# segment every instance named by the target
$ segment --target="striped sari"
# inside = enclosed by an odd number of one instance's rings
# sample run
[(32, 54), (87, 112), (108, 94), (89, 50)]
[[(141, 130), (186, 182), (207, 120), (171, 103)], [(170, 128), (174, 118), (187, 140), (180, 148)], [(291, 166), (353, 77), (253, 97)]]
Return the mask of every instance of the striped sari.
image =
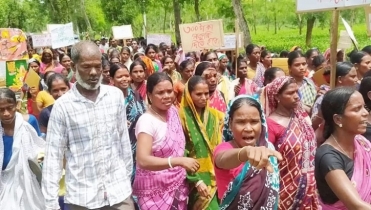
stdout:
[[(293, 111), (290, 121), (285, 131), (275, 142), (276, 150), (282, 154), (283, 160), (279, 162), (279, 168), (281, 177), (280, 188), (280, 196), (279, 209), (282, 210), (294, 209), (303, 210), (315, 210), (319, 209), (319, 202), (316, 193), (316, 183), (314, 173), (314, 164), (315, 152), (317, 145), (314, 131), (310, 123), (310, 119), (306, 112), (302, 109), (301, 104)], [(275, 111), (278, 105), (278, 102), (275, 97), (281, 89), (292, 77), (279, 77), (265, 87), (263, 92), (260, 98), (263, 102), (265, 114), (268, 116)]]
[[(201, 117), (197, 112), (188, 90), (188, 84), (187, 82), (179, 109), (181, 121), (186, 138), (186, 144), (187, 156), (198, 160), (200, 164), (200, 168), (196, 173), (187, 175), (187, 178), (191, 185), (191, 191), (189, 197), (188, 209), (197, 210), (211, 210), (218, 209), (218, 201), (217, 199), (215, 174), (212, 159), (212, 155), (215, 148), (222, 140), (222, 131), (224, 114), (216, 109), (212, 108), (207, 104)], [(195, 185), (201, 179), (209, 188), (211, 196), (210, 198), (200, 196)]]

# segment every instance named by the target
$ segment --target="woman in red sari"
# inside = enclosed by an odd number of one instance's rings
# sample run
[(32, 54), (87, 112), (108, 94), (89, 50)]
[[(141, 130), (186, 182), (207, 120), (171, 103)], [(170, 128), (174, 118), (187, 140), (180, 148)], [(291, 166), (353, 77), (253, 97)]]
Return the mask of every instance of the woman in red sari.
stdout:
[(209, 90), (209, 104), (211, 108), (214, 108), (223, 113), (225, 113), (225, 112), (227, 108), (225, 97), (223, 93), (218, 90), (217, 89), (218, 77), (218, 73), (215, 66), (212, 62), (206, 61), (205, 61), (196, 66), (195, 75), (201, 76), (205, 79), (207, 84), (208, 84)]
[(317, 146), (314, 132), (310, 122), (311, 122), (309, 117), (302, 107), (298, 92), (298, 86), (292, 77), (279, 77), (265, 87), (261, 98), (263, 102), (262, 104), (267, 117), (268, 131), (269, 141), (273, 143), (276, 148), (283, 156), (283, 160), (279, 162), (279, 167), (281, 179), (280, 184), (280, 193), (279, 210), (315, 210), (319, 209), (319, 204), (316, 192), (316, 184), (314, 174), (314, 165), (315, 151)]

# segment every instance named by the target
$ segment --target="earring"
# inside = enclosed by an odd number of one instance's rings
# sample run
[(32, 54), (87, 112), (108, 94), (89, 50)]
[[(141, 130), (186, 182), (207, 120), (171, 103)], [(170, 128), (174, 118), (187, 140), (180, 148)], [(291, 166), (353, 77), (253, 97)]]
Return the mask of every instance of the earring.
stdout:
[(342, 124), (339, 124), (339, 127), (342, 128)]

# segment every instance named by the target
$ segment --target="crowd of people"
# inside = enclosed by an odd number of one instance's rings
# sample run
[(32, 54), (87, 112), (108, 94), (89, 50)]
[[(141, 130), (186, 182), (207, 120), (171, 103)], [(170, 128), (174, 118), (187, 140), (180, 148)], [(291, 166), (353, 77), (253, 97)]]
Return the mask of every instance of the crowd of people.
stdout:
[[(304, 54), (299, 46), (279, 55), (287, 58), (288, 76), (280, 68), (272, 66), (272, 53), (258, 45), (249, 44), (242, 55), (233, 60), (232, 53), (212, 50), (184, 53), (181, 47), (147, 44), (133, 40), (120, 41), (113, 39), (109, 42), (104, 38), (98, 41), (80, 41), (69, 49), (57, 50), (43, 49), (40, 55), (29, 47), (29, 70), (40, 74), (40, 87), (25, 87), (26, 108), (22, 110), (22, 98), (8, 88), (0, 89), (0, 116), (3, 140), (0, 144), (0, 158), (2, 165), (0, 187), (0, 209), (45, 210), (119, 209), (124, 210), (218, 210), (263, 210), (273, 209), (286, 210), (330, 210), (341, 209), (364, 210), (371, 209), (371, 184), (370, 180), (371, 160), (371, 46), (367, 46), (361, 51), (353, 51), (347, 56), (338, 49), (336, 69), (331, 71), (329, 50), (323, 53), (316, 49), (310, 49)], [(331, 89), (328, 84), (318, 84), (312, 77), (320, 69), (329, 84), (330, 72), (335, 73), (335, 88)]]

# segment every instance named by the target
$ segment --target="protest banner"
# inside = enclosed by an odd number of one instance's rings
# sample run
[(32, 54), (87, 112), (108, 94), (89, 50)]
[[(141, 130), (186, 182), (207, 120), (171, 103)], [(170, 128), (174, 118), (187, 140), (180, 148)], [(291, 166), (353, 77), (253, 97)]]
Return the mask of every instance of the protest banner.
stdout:
[(116, 39), (129, 39), (134, 38), (131, 25), (123, 25), (121, 26), (113, 26), (112, 29), (113, 33), (113, 37)]
[(27, 60), (15, 60), (13, 61), (0, 61), (0, 87), (8, 87), (13, 90), (19, 90), (23, 85), (23, 79), (26, 73), (27, 64)]
[(288, 62), (288, 58), (272, 58), (272, 67), (276, 67), (280, 68), (284, 71), (286, 75), (289, 75)]
[[(233, 33), (229, 34), (224, 34), (224, 46), (218, 49), (227, 51), (230, 50), (235, 50), (236, 48), (236, 34), (232, 34)], [(240, 32), (239, 37), (238, 48), (242, 48), (244, 47), (243, 40), (243, 34), (241, 33)]]
[(180, 32), (183, 50), (186, 52), (203, 50), (206, 49), (218, 49), (224, 46), (224, 40), (223, 25), (222, 20), (212, 20), (210, 21), (199, 22), (188, 24), (183, 24), (179, 25)]
[(330, 10), (339, 9), (337, 10), (352, 8), (361, 6), (365, 5), (369, 5), (371, 4), (371, 0), (297, 0), (297, 12), (308, 12)]
[(51, 35), (48, 33), (44, 34), (35, 34), (31, 36), (32, 38), (33, 47), (35, 48), (42, 47), (48, 47), (52, 46)]
[(63, 26), (63, 24), (47, 24), (47, 33), (50, 33), (53, 29)]
[(169, 46), (171, 45), (171, 35), (163, 34), (148, 34), (147, 37), (147, 44), (152, 44), (159, 45), (160, 43), (164, 43)]
[(50, 35), (51, 33), (52, 48), (55, 49), (68, 46), (75, 44), (74, 34), (73, 30), (73, 26), (72, 22), (70, 23), (64, 24), (57, 27), (51, 30)]
[(16, 60), (23, 59), (28, 57), (27, 46), (27, 38), (25, 34), (22, 30), (14, 28), (0, 28), (0, 61)]

